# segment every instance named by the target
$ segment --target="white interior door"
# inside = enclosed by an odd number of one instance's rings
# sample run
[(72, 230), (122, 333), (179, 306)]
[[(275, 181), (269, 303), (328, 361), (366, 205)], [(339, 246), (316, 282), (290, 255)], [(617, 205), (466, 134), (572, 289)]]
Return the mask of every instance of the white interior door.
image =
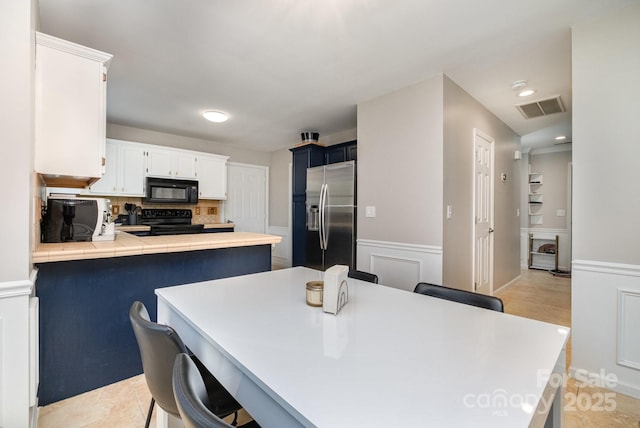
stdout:
[(473, 247), (474, 279), (474, 291), (484, 294), (493, 295), (493, 230), (494, 225), (493, 218), (494, 205), (493, 184), (494, 140), (490, 137), (474, 129), (474, 243)]
[(227, 199), (225, 203), (225, 211), (226, 219), (236, 224), (235, 231), (265, 233), (267, 221), (267, 185), (268, 167), (253, 165), (233, 163), (227, 163)]

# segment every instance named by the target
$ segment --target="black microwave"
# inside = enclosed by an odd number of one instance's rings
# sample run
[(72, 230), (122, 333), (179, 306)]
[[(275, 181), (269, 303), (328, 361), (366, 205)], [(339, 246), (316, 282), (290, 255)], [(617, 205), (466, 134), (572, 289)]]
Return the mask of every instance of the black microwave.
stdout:
[(161, 204), (168, 203), (175, 203), (194, 204), (198, 202), (198, 181), (147, 177), (146, 182), (145, 202)]

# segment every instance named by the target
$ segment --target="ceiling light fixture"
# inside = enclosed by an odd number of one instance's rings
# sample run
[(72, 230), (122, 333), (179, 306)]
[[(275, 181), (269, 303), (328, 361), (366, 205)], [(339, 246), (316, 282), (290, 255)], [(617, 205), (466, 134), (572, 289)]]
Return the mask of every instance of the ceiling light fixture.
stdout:
[(209, 110), (210, 111), (206, 111), (202, 114), (204, 118), (212, 122), (219, 123), (225, 122), (229, 119), (229, 115), (221, 111)]
[(555, 137), (555, 140), (559, 140), (558, 141), (566, 139), (567, 137), (563, 135), (562, 135)]
[(511, 87), (513, 91), (517, 91), (522, 89), (526, 87), (527, 85), (527, 81), (525, 80), (519, 80), (513, 82)]
[(521, 97), (526, 97), (531, 95), (535, 93), (535, 90), (531, 89), (527, 89), (518, 93), (518, 96)]

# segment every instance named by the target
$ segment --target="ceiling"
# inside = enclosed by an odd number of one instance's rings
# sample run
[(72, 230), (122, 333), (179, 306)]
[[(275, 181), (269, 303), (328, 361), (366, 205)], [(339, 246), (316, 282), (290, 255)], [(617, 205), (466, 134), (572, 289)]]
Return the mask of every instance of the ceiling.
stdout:
[[(300, 131), (317, 131), (324, 136), (355, 128), (357, 104), (443, 72), (523, 137), (523, 148), (552, 146), (556, 135), (571, 135), (571, 109), (570, 26), (593, 19), (637, 0), (438, 0), (314, 0), (39, 0), (41, 32), (114, 54), (109, 70), (107, 119), (110, 123), (205, 139), (251, 150), (272, 151), (298, 144)], [(514, 105), (560, 94), (568, 112), (526, 120)], [(230, 120), (220, 125), (206, 121), (200, 115), (205, 109), (220, 109), (230, 114)], [(524, 80), (538, 92), (524, 100), (510, 88), (513, 81)]]

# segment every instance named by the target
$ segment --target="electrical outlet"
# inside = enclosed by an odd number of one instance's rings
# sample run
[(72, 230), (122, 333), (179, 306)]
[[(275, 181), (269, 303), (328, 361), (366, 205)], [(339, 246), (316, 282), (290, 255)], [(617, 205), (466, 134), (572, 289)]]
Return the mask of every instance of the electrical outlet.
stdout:
[(200, 215), (200, 208), (201, 207), (197, 206), (195, 208), (195, 215)]
[(112, 214), (115, 216), (120, 214), (120, 206), (118, 205), (113, 205), (112, 208)]
[(217, 215), (217, 207), (208, 207), (208, 215)]

